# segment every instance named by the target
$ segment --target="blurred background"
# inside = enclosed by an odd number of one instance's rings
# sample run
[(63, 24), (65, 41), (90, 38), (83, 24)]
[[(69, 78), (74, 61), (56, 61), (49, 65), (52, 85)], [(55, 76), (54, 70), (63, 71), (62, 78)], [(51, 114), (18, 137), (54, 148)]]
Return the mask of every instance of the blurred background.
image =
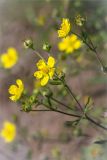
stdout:
[[(24, 49), (23, 44), (24, 40), (31, 37), (34, 41), (37, 50), (44, 56), (47, 54), (41, 49), (44, 42), (49, 42), (52, 46), (52, 55), (55, 57), (62, 56), (62, 64), (67, 73), (67, 77), (72, 77), (68, 79), (69, 84), (78, 96), (79, 95), (84, 100), (86, 96), (91, 96), (94, 101), (94, 105), (92, 115), (103, 119), (104, 126), (107, 126), (107, 76), (101, 70), (101, 68), (93, 53), (89, 51), (84, 44), (81, 49), (66, 57), (58, 49), (58, 45), (59, 40), (57, 36), (57, 31), (61, 18), (65, 17), (69, 18), (72, 23), (72, 30), (79, 33), (79, 29), (74, 25), (74, 19), (77, 14), (80, 14), (86, 17), (87, 21), (87, 29), (95, 46), (98, 47), (98, 52), (105, 65), (107, 65), (107, 0), (7, 0), (0, 0), (0, 54), (5, 53), (8, 47), (14, 47), (17, 51), (20, 58), (17, 64), (11, 70), (7, 70), (0, 68), (0, 130), (4, 121), (7, 120), (15, 123), (17, 127), (17, 136), (14, 142), (6, 145), (2, 139), (0, 139), (0, 160), (72, 160), (107, 160), (107, 154), (106, 152), (107, 146), (106, 142), (99, 144), (93, 143), (98, 140), (107, 139), (107, 133), (84, 121), (80, 126), (72, 128), (65, 125), (65, 121), (72, 120), (68, 117), (55, 113), (25, 113), (20, 111), (20, 105), (14, 103), (9, 100), (8, 89), (10, 84), (14, 83), (17, 78), (21, 78), (24, 82), (27, 89), (31, 92), (34, 86), (35, 77), (32, 76), (36, 68), (35, 67), (38, 57), (29, 50)], [(78, 55), (82, 55), (81, 60), (74, 63), (77, 59)], [(61, 101), (65, 97), (66, 93), (63, 93)], [(65, 101), (69, 101), (66, 97)], [(60, 97), (61, 92), (59, 92)]]

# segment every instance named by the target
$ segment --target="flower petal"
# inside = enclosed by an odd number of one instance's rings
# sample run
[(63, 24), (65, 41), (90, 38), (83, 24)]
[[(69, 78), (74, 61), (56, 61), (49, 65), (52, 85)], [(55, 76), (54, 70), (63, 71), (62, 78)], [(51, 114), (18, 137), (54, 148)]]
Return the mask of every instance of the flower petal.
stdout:
[(76, 41), (77, 40), (77, 36), (73, 34), (74, 35), (69, 36), (69, 38), (72, 43)]
[(58, 37), (66, 37), (67, 35), (70, 31), (71, 25), (69, 21), (69, 19), (63, 18), (62, 21), (60, 29), (58, 31)]
[(40, 61), (36, 64), (38, 69), (41, 70), (45, 67), (46, 67), (46, 64), (44, 60), (42, 59), (40, 60), (38, 60)]
[(45, 86), (48, 82), (49, 80), (49, 76), (46, 74), (41, 80), (41, 86)]
[(48, 64), (49, 68), (50, 68), (54, 67), (55, 63), (55, 59), (51, 56), (48, 58), (47, 66)]
[(41, 79), (43, 76), (43, 72), (41, 71), (36, 71), (34, 74), (34, 75), (37, 79)]
[(52, 79), (55, 71), (55, 68), (51, 68), (49, 72), (49, 78)]
[(11, 96), (9, 98), (13, 101), (17, 101), (17, 99), (16, 95)]
[(18, 79), (17, 78), (16, 83), (18, 86), (21, 92), (24, 90), (24, 85), (22, 81), (23, 80)]
[(9, 89), (8, 90), (10, 94), (14, 95), (17, 91), (18, 87), (15, 85), (11, 85)]
[(75, 50), (76, 49), (79, 49), (81, 46), (81, 41), (79, 40), (77, 40), (74, 45)]

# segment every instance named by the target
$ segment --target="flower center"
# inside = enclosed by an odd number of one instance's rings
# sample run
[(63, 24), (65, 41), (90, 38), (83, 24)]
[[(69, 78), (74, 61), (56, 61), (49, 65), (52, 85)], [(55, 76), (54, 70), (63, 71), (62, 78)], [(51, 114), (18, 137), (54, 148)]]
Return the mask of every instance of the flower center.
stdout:
[(47, 66), (43, 68), (43, 72), (47, 74), (48, 74), (49, 70), (48, 66)]

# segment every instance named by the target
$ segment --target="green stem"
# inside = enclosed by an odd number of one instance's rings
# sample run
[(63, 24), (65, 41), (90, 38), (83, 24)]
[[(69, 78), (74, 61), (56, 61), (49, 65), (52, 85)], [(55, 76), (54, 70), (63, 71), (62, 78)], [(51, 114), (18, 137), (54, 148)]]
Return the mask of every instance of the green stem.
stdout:
[(79, 101), (77, 99), (75, 95), (69, 87), (65, 81), (64, 79), (63, 81), (61, 80), (64, 86), (69, 92), (71, 96), (72, 98), (73, 96), (73, 98), (78, 105), (81, 111), (83, 111), (83, 108)]
[(86, 119), (90, 121), (92, 123), (101, 128), (105, 130), (107, 130), (107, 128), (99, 123), (95, 121), (86, 114), (85, 115)]
[(71, 95), (79, 106), (82, 111), (84, 115), (80, 117), (80, 118), (84, 116), (85, 116), (86, 119), (95, 125), (105, 130), (107, 130), (107, 128), (104, 126), (95, 121), (86, 114), (85, 115), (83, 108), (85, 107), (83, 106), (82, 108), (82, 106), (79, 101), (78, 101), (76, 97), (69, 87), (66, 83), (65, 81), (60, 79), (65, 87), (66, 87)]
[[(48, 109), (39, 109), (41, 110), (37, 109), (39, 110), (34, 109), (30, 111), (35, 112), (45, 112), (43, 111), (48, 112), (57, 112), (61, 114), (62, 114), (73, 117), (79, 118), (83, 117), (80, 115), (78, 115), (64, 112), (59, 110), (51, 109), (52, 110)], [(92, 123), (93, 124), (100, 128), (103, 128), (101, 129), (107, 130), (107, 128), (94, 120), (87, 115), (85, 114), (86, 119)], [(21, 111), (23, 111), (22, 109)], [(45, 104), (45, 106), (46, 106), (46, 105)]]
[(85, 43), (90, 50), (95, 53), (95, 55), (98, 61), (102, 68), (103, 67), (104, 69), (104, 65), (100, 57), (99, 56), (99, 55), (96, 49), (91, 40), (89, 36), (88, 37), (89, 40), (91, 44), (91, 46), (88, 44), (86, 40), (82, 40), (84, 39), (78, 34), (72, 31), (71, 32), (71, 33), (76, 35), (77, 37), (83, 41), (83, 43)]
[(31, 49), (34, 51), (35, 51), (35, 52), (39, 58), (44, 60), (45, 62), (45, 60), (40, 54), (40, 53), (35, 50), (36, 49), (32, 47)]

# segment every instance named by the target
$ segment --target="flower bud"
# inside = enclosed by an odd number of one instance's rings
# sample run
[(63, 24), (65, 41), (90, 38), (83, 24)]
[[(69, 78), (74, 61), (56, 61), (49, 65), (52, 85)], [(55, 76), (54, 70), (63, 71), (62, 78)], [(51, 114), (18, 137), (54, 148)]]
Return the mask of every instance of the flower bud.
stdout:
[(44, 49), (42, 50), (49, 52), (51, 48), (51, 45), (48, 43), (44, 43), (42, 48)]
[(29, 48), (33, 49), (33, 41), (30, 39), (28, 39), (24, 41), (24, 46), (27, 50)]
[(101, 71), (105, 74), (107, 74), (107, 67), (106, 66), (102, 66), (104, 67), (101, 67)]
[(45, 96), (51, 97), (53, 94), (51, 91), (46, 89), (47, 90), (42, 91), (42, 95)]
[(75, 18), (76, 25), (81, 26), (83, 26), (86, 20), (85, 18), (80, 15), (77, 15)]

